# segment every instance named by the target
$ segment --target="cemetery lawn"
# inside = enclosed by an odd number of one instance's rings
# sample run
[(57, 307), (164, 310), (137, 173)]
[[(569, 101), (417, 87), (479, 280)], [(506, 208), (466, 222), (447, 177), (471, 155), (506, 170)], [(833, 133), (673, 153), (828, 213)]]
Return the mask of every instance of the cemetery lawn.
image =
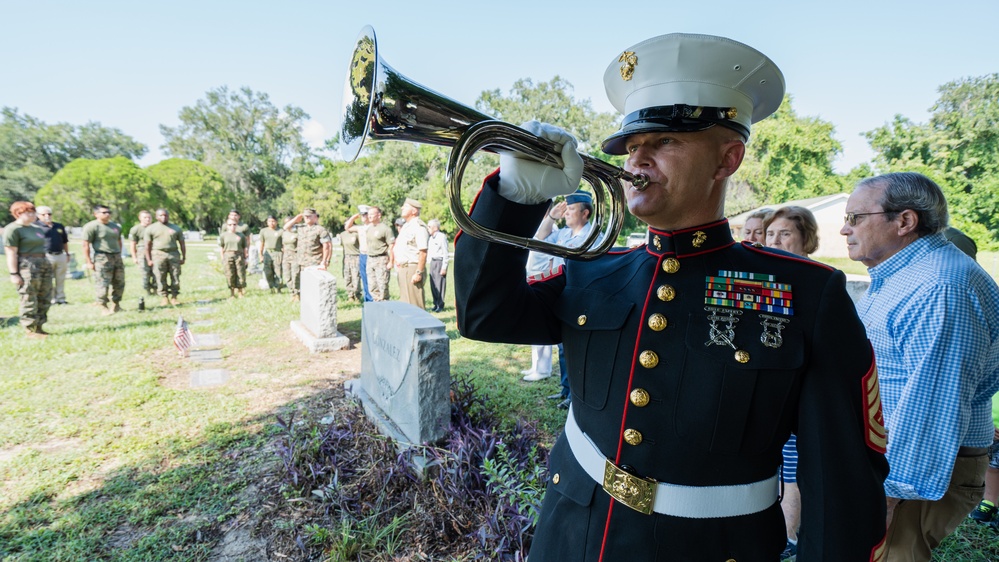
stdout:
[[(324, 533), (317, 523), (287, 517), (287, 504), (309, 500), (289, 497), (281, 487), (283, 466), (276, 450), (277, 417), (299, 419), (305, 432), (346, 406), (341, 385), (360, 373), (360, 306), (342, 300), (338, 313), (339, 329), (353, 344), (350, 350), (312, 356), (292, 335), (287, 325), (299, 315), (286, 294), (272, 295), (257, 288), (258, 275), (248, 275), (248, 297), (229, 301), (214, 243), (189, 243), (179, 307), (161, 307), (159, 297), (145, 296), (146, 312), (136, 311), (142, 288), (137, 269), (127, 258), (124, 312), (103, 318), (93, 306), (93, 285), (87, 278), (66, 281), (69, 305), (51, 307), (45, 328), (53, 334), (45, 341), (27, 339), (17, 322), (17, 296), (12, 284), (0, 284), (0, 560), (297, 560), (303, 557), (288, 536), (314, 537)], [(436, 316), (446, 324), (451, 343), (452, 376), (469, 379), (506, 430), (527, 419), (539, 429), (544, 446), (551, 445), (566, 414), (544, 397), (559, 391), (557, 376), (537, 383), (522, 383), (520, 371), (530, 366), (530, 347), (478, 343), (458, 336), (453, 306)], [(998, 536), (993, 530), (966, 524), (940, 549), (934, 560), (999, 560)], [(221, 362), (201, 364), (179, 356), (171, 341), (179, 315), (188, 321), (195, 334), (218, 334), (223, 344)], [(199, 369), (226, 369), (229, 380), (218, 386), (191, 387), (191, 373)], [(0, 260), (0, 279), (6, 279), (5, 261)], [(386, 552), (365, 559), (392, 559)], [(453, 286), (449, 283), (448, 303), (453, 303)], [(342, 288), (338, 264), (332, 268)]]

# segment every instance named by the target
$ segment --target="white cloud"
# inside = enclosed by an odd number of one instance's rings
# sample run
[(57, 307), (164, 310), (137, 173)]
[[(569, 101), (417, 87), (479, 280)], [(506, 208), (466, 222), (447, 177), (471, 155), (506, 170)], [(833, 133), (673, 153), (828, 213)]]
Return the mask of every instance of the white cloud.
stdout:
[(309, 119), (302, 127), (302, 134), (308, 144), (313, 148), (320, 148), (324, 146), (326, 139), (326, 129), (320, 122), (314, 119)]

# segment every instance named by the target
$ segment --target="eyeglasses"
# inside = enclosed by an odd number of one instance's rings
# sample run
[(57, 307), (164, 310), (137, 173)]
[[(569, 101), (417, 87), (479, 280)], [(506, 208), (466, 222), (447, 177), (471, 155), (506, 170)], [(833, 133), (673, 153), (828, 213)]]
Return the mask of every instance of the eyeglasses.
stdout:
[(108, 210), (102, 210), (97, 212), (99, 214), (110, 214), (110, 211)]
[(857, 225), (857, 218), (871, 215), (890, 214), (896, 213), (896, 211), (882, 211), (880, 212), (856, 213), (846, 213), (844, 216), (844, 222), (852, 227)]

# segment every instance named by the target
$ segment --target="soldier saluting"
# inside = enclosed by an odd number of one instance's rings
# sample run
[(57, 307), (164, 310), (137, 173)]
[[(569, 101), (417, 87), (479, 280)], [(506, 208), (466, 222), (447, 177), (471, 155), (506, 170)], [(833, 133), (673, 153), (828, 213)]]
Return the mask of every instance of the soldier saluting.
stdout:
[[(837, 270), (775, 250), (734, 242), (723, 211), (727, 183), (742, 163), (752, 124), (775, 112), (784, 97), (784, 76), (768, 57), (745, 45), (720, 37), (674, 33), (644, 41), (615, 56), (604, 76), (610, 101), (625, 115), (621, 129), (602, 143), (605, 153), (627, 156), (625, 170), (649, 177), (648, 187), (626, 189), (629, 211), (649, 226), (648, 244), (588, 261), (570, 261), (552, 275), (528, 282), (522, 275), (528, 252), (462, 235), (455, 244), (458, 325), (465, 336), (486, 341), (544, 345), (564, 342), (572, 399), (566, 427), (551, 451), (548, 486), (530, 555), (533, 561), (776, 561), (786, 546), (786, 533), (779, 503), (781, 447), (793, 430), (799, 438), (798, 477), (803, 505), (798, 551), (799, 562), (881, 560), (885, 534), (883, 481), (888, 471), (876, 371), (870, 346), (845, 289), (845, 276)], [(576, 191), (583, 168), (572, 137), (554, 126), (530, 122), (524, 128), (562, 145), (563, 171), (514, 155), (501, 155), (500, 169), (486, 179), (471, 216), (482, 226), (529, 238), (536, 231), (553, 197)]]

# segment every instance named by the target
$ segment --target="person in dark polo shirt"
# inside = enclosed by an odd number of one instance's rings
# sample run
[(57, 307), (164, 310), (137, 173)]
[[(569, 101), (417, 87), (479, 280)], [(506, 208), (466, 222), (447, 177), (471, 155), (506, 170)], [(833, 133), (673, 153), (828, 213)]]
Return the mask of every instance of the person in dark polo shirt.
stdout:
[(52, 220), (52, 209), (47, 206), (38, 206), (37, 211), (37, 224), (45, 231), (47, 240), (46, 254), (48, 260), (52, 267), (52, 276), (54, 284), (54, 288), (50, 304), (68, 305), (65, 294), (65, 281), (71, 256), (67, 231), (64, 225)]

